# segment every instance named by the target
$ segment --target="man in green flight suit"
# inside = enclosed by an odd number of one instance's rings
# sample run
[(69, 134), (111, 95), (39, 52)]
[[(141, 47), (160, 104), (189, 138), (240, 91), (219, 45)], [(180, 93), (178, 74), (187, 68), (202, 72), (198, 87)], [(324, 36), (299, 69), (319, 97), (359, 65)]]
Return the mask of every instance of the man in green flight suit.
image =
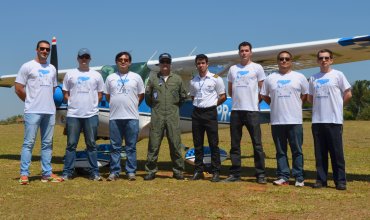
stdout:
[(149, 137), (147, 160), (145, 167), (148, 174), (144, 177), (144, 180), (153, 180), (155, 177), (158, 170), (157, 163), (160, 145), (164, 135), (165, 130), (169, 144), (170, 154), (173, 166), (173, 177), (178, 180), (183, 180), (184, 160), (181, 151), (181, 147), (179, 109), (180, 105), (184, 102), (187, 97), (187, 92), (184, 87), (182, 80), (178, 75), (171, 73), (171, 55), (167, 53), (164, 53), (159, 56), (159, 62), (160, 72), (156, 74), (151, 75), (147, 84), (145, 92), (145, 100), (147, 105), (151, 107), (151, 127)]

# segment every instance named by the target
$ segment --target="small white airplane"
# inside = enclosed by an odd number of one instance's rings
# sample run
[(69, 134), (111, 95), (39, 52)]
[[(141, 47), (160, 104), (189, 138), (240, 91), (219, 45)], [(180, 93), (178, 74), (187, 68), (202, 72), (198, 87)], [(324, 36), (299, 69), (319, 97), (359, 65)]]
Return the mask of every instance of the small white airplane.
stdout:
[[(294, 56), (294, 69), (297, 70), (316, 67), (316, 54), (318, 50), (326, 48), (334, 51), (335, 60), (335, 64), (347, 63), (365, 60), (370, 60), (370, 35), (359, 36), (333, 39), (280, 45), (257, 48), (253, 48), (253, 61), (262, 65), (267, 73), (277, 70), (276, 56), (280, 51), (285, 50), (290, 51)], [(219, 75), (225, 77), (230, 66), (239, 63), (238, 49), (232, 51), (206, 54), (209, 58), (209, 67), (210, 71)], [(194, 63), (195, 56), (187, 56), (172, 59), (172, 72), (181, 76), (184, 82), (188, 84), (196, 70)], [(98, 137), (104, 139), (109, 139), (109, 104), (104, 98), (99, 105), (99, 124)], [(151, 60), (147, 62), (132, 63), (130, 70), (140, 74), (146, 84), (150, 74), (156, 74), (159, 70), (158, 65), (158, 60)], [(151, 110), (144, 101), (139, 105), (140, 119), (140, 128), (139, 141), (144, 138), (149, 136)], [(193, 106), (190, 99), (183, 104), (180, 110), (181, 128), (182, 133), (191, 132), (191, 115)], [(62, 103), (63, 97), (60, 86), (56, 91), (54, 97), (57, 108), (56, 120), (57, 124), (65, 125), (67, 109), (67, 105)], [(219, 125), (221, 127), (227, 126), (230, 122), (231, 104), (232, 100), (229, 96), (226, 101), (217, 108)], [(105, 65), (91, 68), (101, 73), (104, 79), (110, 74), (115, 72), (117, 69), (115, 65)], [(12, 75), (4, 75), (0, 76), (0, 87), (12, 87), (16, 78), (16, 74)], [(261, 102), (260, 106), (261, 118), (261, 122), (269, 123), (269, 107), (265, 102)], [(52, 42), (51, 63), (58, 67), (57, 56), (56, 41), (54, 37)], [(62, 82), (64, 75), (69, 69), (58, 70), (58, 81)]]

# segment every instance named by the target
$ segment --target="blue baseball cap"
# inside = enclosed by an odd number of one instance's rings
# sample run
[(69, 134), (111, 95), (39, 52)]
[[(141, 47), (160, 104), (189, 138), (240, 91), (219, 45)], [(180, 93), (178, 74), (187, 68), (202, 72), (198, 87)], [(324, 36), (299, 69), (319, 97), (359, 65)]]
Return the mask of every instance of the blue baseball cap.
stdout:
[(82, 56), (86, 54), (90, 56), (91, 56), (89, 49), (85, 48), (81, 48), (78, 52), (78, 56)]

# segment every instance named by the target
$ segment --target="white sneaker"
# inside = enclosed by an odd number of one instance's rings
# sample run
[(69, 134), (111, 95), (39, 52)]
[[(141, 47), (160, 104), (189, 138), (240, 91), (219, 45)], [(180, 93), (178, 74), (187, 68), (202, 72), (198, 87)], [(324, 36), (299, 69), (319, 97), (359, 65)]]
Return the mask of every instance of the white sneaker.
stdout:
[(274, 181), (273, 180), (273, 185), (282, 186), (290, 185), (288, 184), (290, 183), (282, 178), (279, 179)]
[(300, 181), (296, 181), (295, 184), (296, 187), (303, 187), (304, 185), (304, 181), (298, 182)]

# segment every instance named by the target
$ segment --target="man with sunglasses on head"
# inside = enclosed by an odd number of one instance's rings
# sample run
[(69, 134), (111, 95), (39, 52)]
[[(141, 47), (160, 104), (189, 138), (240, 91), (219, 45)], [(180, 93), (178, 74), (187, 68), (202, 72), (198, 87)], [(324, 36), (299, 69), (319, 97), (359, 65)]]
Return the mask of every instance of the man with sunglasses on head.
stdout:
[(277, 56), (277, 61), (279, 70), (269, 75), (264, 82), (261, 91), (262, 98), (270, 105), (271, 110), (270, 115), (270, 119), (272, 135), (275, 144), (277, 164), (277, 175), (278, 179), (273, 182), (274, 185), (281, 186), (289, 185), (290, 170), (289, 165), (287, 151), (287, 145), (289, 144), (292, 154), (292, 174), (295, 179), (295, 187), (304, 187), (303, 153), (302, 152), (303, 137), (302, 116), (302, 104), (306, 101), (308, 92), (308, 82), (306, 78), (303, 74), (293, 71), (292, 72), (293, 61), (293, 57), (291, 53), (287, 51), (281, 51)]
[(178, 180), (184, 180), (183, 172), (184, 170), (184, 160), (182, 156), (181, 148), (179, 108), (181, 104), (186, 100), (187, 94), (181, 77), (171, 72), (171, 55), (167, 53), (164, 53), (159, 56), (159, 64), (160, 72), (151, 75), (147, 84), (145, 92), (145, 100), (147, 105), (151, 107), (151, 125), (149, 137), (147, 160), (145, 168), (148, 174), (144, 177), (144, 180), (151, 180), (155, 179), (158, 170), (157, 163), (159, 150), (165, 131), (169, 144), (170, 152), (173, 168), (173, 177)]
[(139, 132), (139, 114), (138, 107), (144, 97), (144, 84), (140, 75), (129, 70), (132, 58), (130, 53), (124, 51), (117, 54), (115, 60), (118, 71), (115, 73), (108, 76), (105, 83), (105, 94), (110, 107), (109, 135), (112, 148), (110, 163), (110, 174), (106, 181), (114, 181), (118, 179), (121, 171), (121, 158), (122, 144), (123, 136), (125, 139), (125, 150), (127, 157), (125, 168), (127, 178), (131, 181), (136, 180), (135, 174), (137, 169), (136, 150), (136, 144)]
[(52, 165), (51, 167), (53, 132), (54, 130), (56, 109), (53, 98), (53, 94), (57, 84), (56, 70), (55, 67), (47, 62), (50, 51), (50, 42), (42, 40), (37, 43), (36, 51), (37, 55), (35, 59), (28, 62), (22, 65), (15, 80), (15, 92), (20, 99), (25, 102), (24, 117), (24, 142), (22, 146), (20, 172), (21, 177), (18, 182), (22, 185), (29, 185), (29, 169), (31, 162), (32, 152), (37, 134), (38, 129), (40, 128), (41, 140), (41, 163), (42, 173), (41, 182), (62, 182), (63, 179), (52, 173)]
[(204, 178), (203, 172), (205, 171), (205, 166), (203, 162), (204, 138), (205, 132), (207, 133), (208, 141), (211, 152), (211, 167), (213, 175), (211, 181), (216, 182), (220, 181), (219, 175), (221, 166), (220, 155), (220, 151), (218, 145), (218, 129), (217, 110), (217, 106), (223, 103), (226, 99), (226, 93), (224, 83), (221, 77), (208, 71), (208, 57), (203, 54), (198, 54), (195, 59), (195, 64), (198, 71), (198, 75), (194, 76), (190, 83), (190, 95), (193, 101), (194, 108), (192, 114), (192, 130), (195, 153), (195, 171), (192, 180), (198, 180)]
[(256, 63), (252, 62), (251, 58), (252, 54), (252, 45), (248, 42), (243, 42), (239, 44), (238, 50), (239, 48), (240, 63), (230, 67), (227, 78), (228, 80), (228, 93), (231, 98), (232, 96), (232, 109), (230, 119), (230, 128), (231, 142), (230, 157), (232, 164), (230, 168), (230, 174), (228, 178), (223, 181), (228, 182), (241, 181), (241, 146), (240, 148), (243, 126), (246, 126), (252, 141), (254, 154), (255, 174), (257, 183), (262, 184), (266, 184), (265, 171), (265, 154), (263, 150), (259, 117), (259, 103), (260, 99), (259, 94), (259, 90), (261, 87), (266, 76), (262, 66)]
[(64, 99), (68, 101), (68, 106), (66, 126), (67, 136), (67, 145), (66, 149), (63, 173), (63, 180), (69, 180), (73, 178), (76, 155), (76, 151), (81, 131), (83, 131), (85, 139), (88, 164), (89, 162), (90, 179), (96, 181), (101, 181), (102, 179), (99, 174), (99, 171), (97, 159), (97, 144), (96, 144), (98, 124), (98, 103), (101, 101), (104, 84), (103, 79), (100, 73), (94, 70), (90, 69), (89, 64), (91, 60), (91, 53), (87, 48), (83, 48), (78, 51), (77, 60), (79, 64), (79, 67), (66, 73), (63, 83), (63, 89)]
[(328, 49), (324, 49), (317, 52), (317, 61), (320, 66), (320, 72), (310, 77), (309, 86), (309, 92), (308, 101), (313, 104), (312, 119), (312, 131), (314, 142), (316, 165), (317, 174), (316, 181), (312, 188), (318, 188), (327, 187), (328, 165), (328, 152), (330, 155), (334, 181), (337, 190), (346, 190), (346, 184), (345, 161), (344, 157), (342, 136), (343, 128), (343, 105), (348, 103), (352, 97), (351, 86), (342, 72), (331, 68), (333, 61), (333, 52)]

